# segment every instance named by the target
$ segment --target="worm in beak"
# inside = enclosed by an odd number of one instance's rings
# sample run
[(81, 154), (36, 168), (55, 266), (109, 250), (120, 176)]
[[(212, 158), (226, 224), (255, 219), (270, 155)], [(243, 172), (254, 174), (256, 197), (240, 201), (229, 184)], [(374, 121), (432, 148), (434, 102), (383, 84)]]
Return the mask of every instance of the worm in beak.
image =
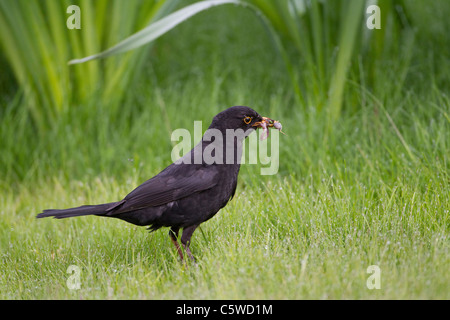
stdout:
[(282, 133), (284, 134), (284, 132), (282, 132), (282, 126), (280, 122), (266, 117), (262, 117), (262, 121), (254, 123), (253, 126), (264, 129), (260, 137), (260, 140), (264, 140), (268, 138), (269, 134), (269, 128), (273, 127), (278, 130)]

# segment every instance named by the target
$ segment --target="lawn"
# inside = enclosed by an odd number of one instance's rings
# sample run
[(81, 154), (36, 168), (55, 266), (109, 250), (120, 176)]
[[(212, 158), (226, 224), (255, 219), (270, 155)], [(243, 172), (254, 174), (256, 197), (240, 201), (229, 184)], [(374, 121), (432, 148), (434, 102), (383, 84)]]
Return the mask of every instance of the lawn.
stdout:
[[(47, 130), (38, 132), (9, 69), (0, 78), (0, 149), (0, 299), (450, 299), (449, 251), (450, 201), (450, 116), (448, 42), (436, 36), (448, 29), (434, 21), (432, 9), (419, 12), (429, 28), (417, 31), (409, 65), (402, 66), (397, 56), (383, 61), (373, 83), (347, 81), (341, 116), (332, 123), (325, 109), (326, 97), (314, 92), (309, 93), (317, 105), (303, 103), (296, 98), (284, 64), (258, 20), (250, 12), (231, 7), (201, 14), (159, 39), (150, 51), (146, 69), (128, 91), (120, 107), (113, 112), (96, 97), (62, 111)], [(262, 164), (242, 165), (236, 196), (226, 207), (193, 234), (191, 249), (197, 260), (197, 266), (181, 264), (165, 228), (152, 233), (119, 220), (88, 217), (60, 220), (34, 218), (45, 208), (61, 208), (119, 200), (138, 185), (171, 163), (171, 131), (179, 127), (193, 131), (194, 120), (202, 120), (204, 131), (216, 113), (231, 105), (248, 105), (264, 115), (281, 121), (286, 135), (280, 135), (279, 172), (275, 175), (263, 176), (259, 174)], [(404, 77), (399, 90), (399, 69)], [(74, 279), (80, 289), (70, 289)], [(67, 271), (73, 265), (76, 273)]]

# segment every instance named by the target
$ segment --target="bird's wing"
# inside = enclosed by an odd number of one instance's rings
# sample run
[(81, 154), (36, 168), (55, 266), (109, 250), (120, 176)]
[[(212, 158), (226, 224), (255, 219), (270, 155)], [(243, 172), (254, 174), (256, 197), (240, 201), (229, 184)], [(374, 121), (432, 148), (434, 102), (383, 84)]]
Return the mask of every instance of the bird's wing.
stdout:
[(142, 208), (159, 206), (188, 196), (194, 193), (203, 191), (214, 187), (218, 182), (218, 170), (213, 166), (206, 167), (201, 165), (178, 165), (172, 164), (158, 175), (148, 180), (139, 186), (130, 193), (115, 207), (110, 209), (112, 215), (135, 210)]

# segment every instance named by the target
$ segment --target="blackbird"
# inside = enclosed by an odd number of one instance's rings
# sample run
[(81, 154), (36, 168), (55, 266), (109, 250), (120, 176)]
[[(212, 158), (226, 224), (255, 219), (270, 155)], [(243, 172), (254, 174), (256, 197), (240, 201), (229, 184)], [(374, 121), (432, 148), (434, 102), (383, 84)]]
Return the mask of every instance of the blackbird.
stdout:
[(246, 136), (258, 128), (263, 128), (265, 132), (279, 122), (261, 116), (251, 108), (244, 106), (233, 106), (216, 115), (199, 143), (189, 152), (159, 173), (136, 188), (120, 201), (95, 205), (86, 205), (74, 208), (64, 209), (50, 209), (38, 214), (36, 218), (53, 217), (58, 219), (81, 216), (92, 215), (122, 219), (130, 223), (140, 226), (149, 226), (150, 231), (154, 231), (162, 227), (170, 227), (169, 235), (176, 248), (178, 254), (183, 261), (183, 252), (177, 241), (179, 230), (182, 229), (181, 243), (190, 259), (195, 260), (189, 248), (191, 237), (193, 233), (200, 224), (210, 219), (233, 198), (236, 189), (242, 151), (242, 143)]

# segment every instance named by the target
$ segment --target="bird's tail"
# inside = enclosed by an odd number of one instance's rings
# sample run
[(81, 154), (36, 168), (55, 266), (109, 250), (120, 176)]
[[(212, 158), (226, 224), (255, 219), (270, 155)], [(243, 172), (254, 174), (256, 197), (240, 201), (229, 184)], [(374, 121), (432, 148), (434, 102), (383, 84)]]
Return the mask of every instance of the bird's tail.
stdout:
[(115, 202), (103, 204), (95, 205), (86, 205), (78, 207), (66, 209), (51, 209), (45, 210), (41, 213), (36, 216), (38, 218), (53, 217), (57, 219), (82, 216), (89, 215), (103, 215), (115, 208), (122, 203), (121, 201), (119, 202)]

